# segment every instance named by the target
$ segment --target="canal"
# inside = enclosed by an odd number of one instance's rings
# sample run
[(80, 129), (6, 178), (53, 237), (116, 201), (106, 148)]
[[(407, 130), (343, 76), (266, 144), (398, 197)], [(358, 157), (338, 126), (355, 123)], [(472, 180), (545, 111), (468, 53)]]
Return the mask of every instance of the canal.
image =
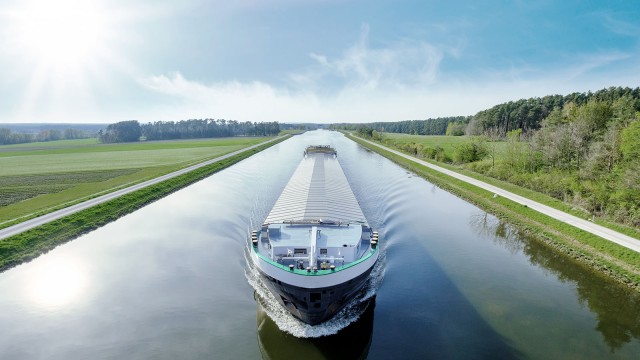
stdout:
[[(365, 150), (339, 133), (320, 130), (299, 135), (60, 247), (28, 263), (0, 273), (0, 359), (297, 359), (347, 358), (394, 359), (628, 358), (635, 359), (640, 352), (640, 297), (535, 242), (493, 216), (440, 189), (374, 153)], [(298, 323), (260, 294), (260, 283), (244, 258), (248, 232), (263, 221), (301, 159), (304, 148), (311, 144), (329, 144), (337, 148), (339, 160), (370, 224), (381, 232), (383, 258), (365, 300), (353, 304), (339, 318), (314, 328)]]

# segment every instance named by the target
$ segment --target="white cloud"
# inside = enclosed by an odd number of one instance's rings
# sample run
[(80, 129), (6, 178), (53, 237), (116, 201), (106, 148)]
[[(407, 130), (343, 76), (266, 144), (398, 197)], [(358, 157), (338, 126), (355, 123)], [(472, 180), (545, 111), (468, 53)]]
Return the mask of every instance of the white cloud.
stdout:
[(369, 46), (369, 27), (364, 25), (358, 41), (334, 59), (316, 52), (309, 54), (312, 62), (307, 69), (290, 73), (288, 84), (278, 86), (262, 82), (241, 82), (235, 81), (207, 83), (185, 78), (180, 72), (157, 75), (140, 80), (141, 84), (151, 91), (167, 95), (179, 100), (180, 105), (170, 105), (157, 109), (155, 113), (146, 111), (136, 118), (143, 120), (168, 120), (195, 117), (210, 117), (253, 121), (320, 122), (354, 122), (393, 121), (445, 116), (470, 115), (499, 103), (522, 98), (600, 89), (611, 86), (635, 86), (640, 78), (623, 74), (612, 78), (610, 74), (595, 76), (592, 72), (615, 62), (628, 60), (630, 55), (623, 53), (607, 53), (576, 56), (564, 68), (548, 71), (529, 64), (499, 72), (486, 72), (479, 76), (477, 71), (469, 77), (463, 74), (442, 74), (441, 66), (448, 58), (462, 56), (460, 47), (439, 46), (426, 42), (404, 40), (378, 47)]
[(160, 119), (179, 119), (189, 117), (211, 117), (255, 121), (268, 121), (272, 120), (294, 122), (314, 121), (319, 122), (347, 122), (392, 121), (404, 119), (420, 119), (433, 116), (445, 116), (470, 113), (487, 102), (481, 95), (468, 96), (469, 92), (459, 92), (453, 88), (442, 91), (419, 90), (414, 87), (390, 90), (365, 86), (349, 86), (334, 94), (322, 95), (312, 92), (293, 91), (259, 82), (241, 83), (236, 81), (230, 82), (205, 84), (197, 81), (185, 79), (179, 72), (170, 74), (154, 76), (142, 81), (144, 86), (156, 92), (173, 96), (182, 100), (179, 106), (171, 105), (158, 110), (156, 114), (140, 114), (139, 119), (144, 120), (151, 115), (149, 120)]
[(289, 119), (303, 116), (304, 112), (298, 111), (299, 104), (309, 104), (313, 102), (313, 98), (302, 94), (294, 94), (285, 89), (278, 89), (262, 82), (241, 83), (236, 81), (206, 84), (191, 80), (185, 79), (181, 73), (175, 72), (167, 75), (160, 75), (141, 80), (142, 85), (156, 92), (173, 96), (182, 100), (182, 105), (176, 108), (173, 104), (160, 112), (177, 118), (194, 117), (207, 117), (226, 118), (242, 120), (276, 120), (285, 118)]
[(565, 71), (563, 77), (567, 79), (571, 79), (578, 78), (589, 73), (590, 71), (609, 66), (613, 63), (628, 59), (632, 57), (632, 55), (624, 52), (615, 51), (613, 52), (606, 52), (594, 54), (590, 54), (586, 56), (578, 56), (573, 66)]
[(369, 39), (369, 25), (362, 25), (360, 38), (358, 42), (346, 50), (340, 58), (333, 60), (324, 55), (314, 53), (308, 54), (317, 64), (303, 72), (290, 75), (293, 81), (307, 87), (311, 85), (336, 87), (328, 82), (336, 82), (341, 86), (350, 88), (355, 87), (374, 89), (382, 87), (403, 88), (409, 86), (429, 86), (435, 81), (439, 66), (444, 56), (443, 50), (427, 42), (401, 41), (382, 48), (372, 48), (368, 45)]
[(636, 38), (640, 38), (640, 26), (632, 23), (626, 22), (616, 18), (610, 14), (604, 12), (601, 16), (603, 21), (604, 26), (614, 33), (632, 37)]

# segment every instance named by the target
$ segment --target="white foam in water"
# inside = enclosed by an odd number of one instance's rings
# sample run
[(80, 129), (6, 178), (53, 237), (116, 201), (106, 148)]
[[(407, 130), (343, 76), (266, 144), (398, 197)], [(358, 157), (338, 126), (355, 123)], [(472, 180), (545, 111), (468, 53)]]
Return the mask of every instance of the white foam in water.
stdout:
[(359, 305), (374, 296), (384, 276), (385, 251), (382, 245), (380, 249), (379, 259), (373, 269), (365, 286), (349, 304), (328, 321), (314, 326), (305, 323), (295, 318), (279, 304), (277, 300), (264, 283), (264, 280), (249, 258), (247, 253), (245, 253), (248, 265), (245, 274), (249, 283), (255, 290), (262, 300), (261, 303), (266, 313), (276, 324), (280, 330), (301, 338), (312, 338), (333, 335), (358, 319), (367, 308)]

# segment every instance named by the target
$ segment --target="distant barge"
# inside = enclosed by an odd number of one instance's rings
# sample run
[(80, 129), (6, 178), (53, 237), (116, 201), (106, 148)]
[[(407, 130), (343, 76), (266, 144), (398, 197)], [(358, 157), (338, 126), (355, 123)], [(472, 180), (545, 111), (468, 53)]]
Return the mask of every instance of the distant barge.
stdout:
[(378, 233), (370, 228), (339, 164), (336, 150), (330, 146), (321, 145), (307, 147), (302, 160), (260, 229), (251, 232), (251, 258), (263, 277), (267, 286), (281, 305), (295, 317), (310, 325), (318, 324), (331, 318), (348, 303), (362, 289), (379, 257), (378, 242)]

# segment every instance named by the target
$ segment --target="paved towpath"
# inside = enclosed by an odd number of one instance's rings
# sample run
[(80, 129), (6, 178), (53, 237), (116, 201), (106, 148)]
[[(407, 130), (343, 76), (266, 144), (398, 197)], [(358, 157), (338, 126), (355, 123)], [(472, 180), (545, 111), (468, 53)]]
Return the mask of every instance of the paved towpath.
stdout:
[(634, 251), (640, 252), (640, 240), (599, 225), (587, 220), (572, 215), (562, 211), (529, 199), (481, 181), (416, 158), (365, 139), (358, 138), (370, 144), (427, 167), (494, 193), (535, 210), (548, 216), (618, 244)]
[(181, 175), (222, 160), (274, 141), (280, 138), (276, 138), (235, 151), (210, 160), (187, 167), (168, 174), (134, 185), (70, 206), (20, 223), (0, 230), (0, 240), (13, 236), (36, 227), (64, 217), (116, 198), (121, 196)]

